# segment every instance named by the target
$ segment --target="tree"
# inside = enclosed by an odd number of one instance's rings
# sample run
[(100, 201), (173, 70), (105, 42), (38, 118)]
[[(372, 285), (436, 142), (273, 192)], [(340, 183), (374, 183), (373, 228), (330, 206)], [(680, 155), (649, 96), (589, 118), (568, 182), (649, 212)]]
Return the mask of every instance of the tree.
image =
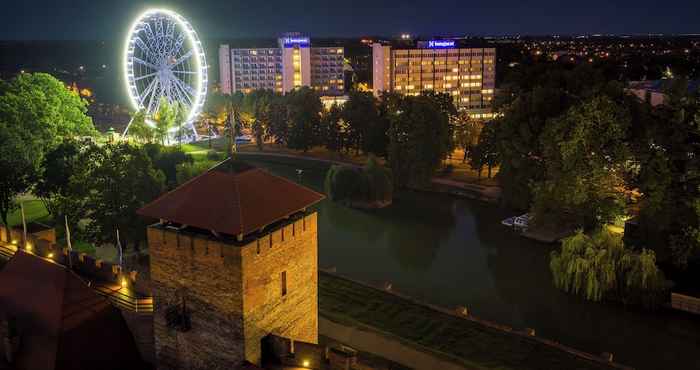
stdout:
[(274, 139), (275, 143), (286, 146), (289, 141), (290, 130), (289, 111), (286, 102), (286, 96), (276, 96), (270, 101), (268, 109), (269, 118), (269, 128), (268, 126), (269, 135)]
[(563, 240), (561, 249), (552, 251), (550, 258), (550, 267), (556, 287), (566, 292), (581, 296), (589, 300), (598, 301), (605, 299), (619, 300), (625, 303), (641, 304), (654, 309), (664, 302), (663, 294), (668, 288), (668, 283), (657, 266), (654, 251), (642, 249), (639, 253), (625, 247), (620, 236), (602, 229), (589, 236), (579, 230), (577, 234)]
[(626, 168), (630, 155), (625, 139), (631, 122), (629, 113), (624, 107), (603, 96), (594, 98), (573, 107), (561, 117), (550, 120), (541, 137), (540, 145), (545, 166), (544, 180), (534, 184), (534, 200), (532, 210), (536, 224), (561, 224), (563, 220), (569, 220), (587, 230), (599, 227), (614, 220), (624, 212), (624, 201), (621, 190), (626, 186), (624, 181)]
[(450, 151), (452, 135), (450, 128), (449, 117), (432, 96), (428, 95), (408, 96), (399, 98), (395, 104), (390, 105), (389, 120), (390, 120), (388, 158), (395, 186), (404, 187), (422, 187), (428, 185), (441, 162)]
[(478, 142), (470, 151), (470, 155), (471, 159), (470, 166), (477, 171), (479, 179), (481, 176), (482, 170), (485, 165), (488, 168), (487, 177), (491, 179), (492, 173), (492, 168), (500, 163), (499, 158), (498, 144), (496, 136), (495, 127), (492, 125), (488, 124), (480, 130)]
[(331, 108), (323, 113), (320, 124), (321, 128), (321, 144), (327, 148), (328, 150), (336, 152), (342, 150), (343, 141), (342, 122), (341, 124), (342, 116), (342, 111), (335, 103)]
[(256, 144), (259, 150), (263, 149), (264, 141), (270, 136), (269, 132), (270, 122), (270, 101), (275, 98), (275, 94), (270, 90), (255, 90), (245, 96), (244, 103), (244, 109), (252, 119), (252, 123), (251, 128), (256, 141)]
[(700, 146), (700, 92), (689, 92), (687, 80), (679, 78), (673, 81), (667, 93), (668, 98), (665, 104), (655, 107), (642, 106), (636, 114), (642, 117), (634, 127), (630, 142), (635, 159), (635, 164), (639, 169), (629, 181), (644, 195), (640, 203), (639, 222), (640, 233), (634, 242), (643, 242), (648, 246), (656, 249), (659, 259), (664, 261), (669, 260), (681, 270), (686, 269), (689, 263), (700, 260), (700, 243), (697, 238), (700, 227), (700, 158), (698, 154)]
[(96, 133), (90, 118), (85, 113), (87, 103), (52, 76), (44, 73), (23, 73), (6, 83), (0, 81), (0, 147), (0, 217), (6, 225), (8, 213), (15, 207), (14, 200), (17, 195), (27, 191), (37, 177), (41, 161), (45, 153), (64, 139), (79, 136), (90, 136)]
[(85, 153), (85, 162), (91, 164), (90, 175), (87, 179), (87, 185), (91, 191), (87, 194), (86, 205), (87, 211), (86, 218), (90, 220), (86, 226), (87, 233), (95, 244), (114, 242), (114, 236), (118, 228), (124, 245), (132, 243), (137, 250), (140, 242), (145, 240), (146, 220), (136, 216), (136, 211), (160, 195), (164, 189), (165, 177), (162, 172), (155, 169), (145, 151), (140, 148), (124, 143), (100, 147), (93, 147)]
[(161, 145), (165, 145), (169, 140), (169, 132), (175, 123), (176, 117), (176, 112), (174, 107), (165, 97), (161, 97), (159, 102), (158, 109), (155, 115), (154, 120), (156, 124), (155, 133), (158, 140)]
[(143, 149), (150, 159), (155, 169), (160, 171), (164, 174), (166, 187), (170, 190), (179, 184), (177, 178), (177, 167), (182, 164), (186, 163), (190, 164), (194, 162), (193, 158), (188, 154), (184, 152), (180, 149), (175, 147), (165, 147), (158, 144), (145, 144)]
[(286, 145), (292, 149), (307, 151), (317, 142), (317, 137), (313, 134), (317, 131), (320, 124), (320, 116), (322, 109), (322, 104), (317, 93), (307, 87), (304, 87), (294, 90), (286, 95), (288, 113), (289, 115), (289, 139)]
[(349, 146), (355, 149), (359, 155), (360, 150), (367, 152), (372, 149), (381, 151), (381, 148), (372, 148), (379, 146), (370, 141), (371, 131), (379, 122), (379, 114), (377, 101), (372, 94), (367, 92), (351, 91), (349, 94), (348, 101), (343, 105), (342, 112), (342, 118), (348, 125), (348, 136)]
[(155, 132), (153, 128), (146, 123), (147, 118), (145, 109), (140, 109), (133, 114), (131, 124), (129, 125), (128, 134), (132, 137), (138, 142), (143, 143), (152, 143), (155, 137)]
[(89, 165), (84, 161), (83, 152), (93, 144), (79, 142), (75, 140), (67, 139), (44, 155), (41, 166), (41, 173), (34, 187), (34, 193), (41, 199), (47, 210), (52, 216), (56, 225), (62, 224), (67, 215), (72, 230), (77, 229), (77, 224), (85, 210), (85, 195), (90, 191), (86, 186)]
[(479, 142), (479, 138), (481, 131), (484, 126), (482, 122), (471, 119), (467, 111), (461, 111), (456, 117), (454, 123), (454, 134), (455, 138), (454, 141), (456, 146), (464, 151), (462, 162), (465, 163), (469, 157), (473, 157), (473, 151)]
[(541, 135), (547, 126), (550, 119), (558, 117), (568, 111), (572, 106), (596, 96), (606, 95), (618, 102), (623, 94), (622, 86), (615, 82), (609, 82), (601, 72), (587, 65), (583, 65), (572, 69), (557, 63), (538, 63), (532, 66), (521, 66), (511, 70), (496, 97), (494, 107), (501, 114), (488, 125), (493, 127), (493, 146), (499, 160), (499, 170), (497, 178), (502, 190), (502, 199), (505, 205), (519, 209), (529, 209), (532, 203), (532, 189), (528, 184), (541, 182), (545, 174), (545, 163), (543, 159)]
[(188, 133), (185, 124), (187, 120), (189, 112), (188, 108), (181, 102), (177, 101), (173, 106), (175, 113), (174, 124), (177, 128), (176, 132), (176, 136), (178, 141), (178, 146), (181, 147), (183, 139)]

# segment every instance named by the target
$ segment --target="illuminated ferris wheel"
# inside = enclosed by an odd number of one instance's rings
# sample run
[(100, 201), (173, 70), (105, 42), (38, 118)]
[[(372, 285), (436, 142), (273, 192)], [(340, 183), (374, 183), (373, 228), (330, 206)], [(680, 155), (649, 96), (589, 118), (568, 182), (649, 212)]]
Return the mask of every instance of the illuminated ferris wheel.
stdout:
[[(197, 140), (197, 133), (194, 126), (194, 121), (200, 113), (205, 100), (207, 85), (207, 66), (201, 42), (193, 28), (186, 19), (173, 11), (162, 9), (151, 9), (140, 15), (131, 27), (127, 38), (125, 50), (125, 78), (132, 107), (138, 110), (144, 109), (151, 118), (158, 110), (163, 97), (171, 104), (181, 103), (189, 111), (184, 126), (188, 141)], [(174, 133), (179, 128), (175, 127), (171, 129)], [(152, 121), (148, 120), (149, 124), (153, 125)]]

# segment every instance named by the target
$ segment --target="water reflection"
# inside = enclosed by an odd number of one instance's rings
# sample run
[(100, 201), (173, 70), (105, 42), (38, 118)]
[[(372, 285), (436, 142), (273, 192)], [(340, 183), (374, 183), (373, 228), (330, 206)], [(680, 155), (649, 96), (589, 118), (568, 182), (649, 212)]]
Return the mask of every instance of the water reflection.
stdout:
[[(336, 267), (337, 271), (357, 279), (380, 285), (389, 281), (396, 290), (429, 302), (447, 307), (466, 306), (477, 316), (517, 328), (532, 327), (540, 335), (592, 353), (613, 352), (617, 361), (643, 369), (700, 368), (700, 360), (695, 354), (700, 351), (700, 320), (696, 317), (668, 311), (649, 313), (621, 306), (586, 302), (556, 290), (552, 285), (547, 256), (553, 247), (527, 240), (501, 226), (499, 221), (513, 213), (494, 206), (435, 194), (405, 192), (400, 193), (392, 206), (382, 210), (364, 211), (347, 208), (329, 201), (322, 201), (317, 207), (319, 211), (319, 262), (322, 267)], [(297, 181), (295, 169), (304, 166), (303, 184), (321, 192), (326, 167), (310, 162), (289, 164), (279, 160), (271, 161), (251, 161), (273, 172)]]

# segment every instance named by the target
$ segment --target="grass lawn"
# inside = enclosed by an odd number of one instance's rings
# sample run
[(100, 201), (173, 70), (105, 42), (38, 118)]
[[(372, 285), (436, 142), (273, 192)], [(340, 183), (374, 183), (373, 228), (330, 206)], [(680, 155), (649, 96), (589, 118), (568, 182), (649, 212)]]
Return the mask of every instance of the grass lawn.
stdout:
[(477, 369), (604, 369), (609, 368), (602, 364), (590, 362), (567, 353), (531, 340), (499, 331), (474, 322), (456, 317), (419, 305), (381, 290), (375, 289), (329, 274), (321, 272), (319, 276), (319, 314), (331, 320), (346, 325), (360, 327), (364, 324), (394, 335), (410, 343), (418, 344), (463, 359), (465, 367)]
[[(27, 223), (34, 221), (49, 225), (53, 223), (52, 219), (41, 200), (28, 196), (23, 197), (23, 202), (25, 213), (25, 218)], [(73, 250), (93, 255), (95, 254), (95, 246), (90, 243), (78, 240), (71, 240)], [(17, 210), (9, 214), (8, 219), (10, 226), (22, 226), (21, 212), (19, 208)], [(65, 240), (65, 231), (63, 227), (56, 227), (57, 245), (66, 245)]]
[[(28, 198), (23, 201), (26, 223), (34, 221), (43, 223), (52, 222), (49, 214), (44, 205), (39, 199)], [(10, 226), (22, 225), (21, 211), (19, 208), (8, 215), (8, 222)]]

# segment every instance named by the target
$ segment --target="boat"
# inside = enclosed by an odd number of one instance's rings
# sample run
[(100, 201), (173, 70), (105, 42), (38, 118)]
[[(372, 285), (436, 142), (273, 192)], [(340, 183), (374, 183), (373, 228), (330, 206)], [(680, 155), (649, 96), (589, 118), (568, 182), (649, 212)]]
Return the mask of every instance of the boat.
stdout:
[(508, 227), (521, 231), (527, 230), (529, 223), (530, 218), (529, 214), (525, 214), (518, 216), (510, 217), (501, 221), (501, 224)]

